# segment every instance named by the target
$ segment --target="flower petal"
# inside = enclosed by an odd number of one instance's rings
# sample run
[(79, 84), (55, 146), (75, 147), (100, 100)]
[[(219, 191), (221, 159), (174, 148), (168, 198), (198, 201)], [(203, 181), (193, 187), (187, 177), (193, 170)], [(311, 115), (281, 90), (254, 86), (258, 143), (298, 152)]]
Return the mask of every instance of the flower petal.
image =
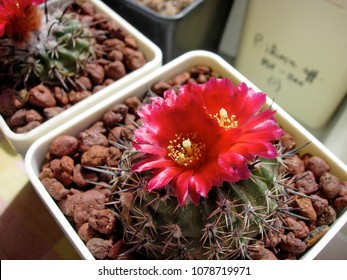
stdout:
[(5, 30), (6, 22), (0, 22), (0, 37), (4, 35)]
[(234, 152), (229, 152), (221, 155), (218, 160), (220, 166), (222, 167), (220, 176), (222, 180), (230, 182), (236, 182), (240, 180), (248, 179), (250, 176), (250, 171), (249, 171), (246, 158), (239, 154)]
[(173, 167), (169, 168), (162, 169), (153, 176), (148, 183), (147, 188), (148, 186), (148, 190), (151, 191), (155, 189), (159, 189), (169, 184), (171, 180), (181, 172), (181, 170), (177, 168)]
[(151, 157), (140, 161), (134, 164), (132, 169), (133, 171), (142, 172), (144, 171), (153, 169), (158, 168), (172, 167), (175, 166), (175, 165), (172, 160), (167, 159), (160, 157), (155, 158)]
[(183, 206), (188, 197), (189, 193), (188, 191), (190, 182), (190, 178), (192, 175), (193, 174), (191, 170), (188, 171), (184, 172), (183, 172), (178, 175), (175, 180), (173, 186), (176, 192), (178, 202), (180, 206)]

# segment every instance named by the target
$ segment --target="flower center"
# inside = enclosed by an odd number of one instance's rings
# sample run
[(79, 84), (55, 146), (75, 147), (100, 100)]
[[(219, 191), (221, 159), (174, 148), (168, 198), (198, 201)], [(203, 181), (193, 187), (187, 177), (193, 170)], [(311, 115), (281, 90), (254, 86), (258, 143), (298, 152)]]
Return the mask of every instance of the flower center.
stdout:
[(222, 127), (226, 129), (234, 128), (238, 127), (238, 122), (236, 119), (235, 121), (236, 117), (235, 115), (228, 116), (228, 112), (223, 108), (222, 107), (219, 111), (219, 112), (214, 115), (210, 115), (212, 118), (216, 118), (220, 127)]
[(176, 162), (181, 165), (188, 167), (189, 166), (197, 165), (202, 159), (205, 153), (206, 147), (205, 143), (194, 141), (196, 138), (196, 134), (191, 133), (185, 137), (181, 134), (175, 134), (175, 139), (169, 141), (169, 145), (167, 147), (168, 151), (168, 155)]

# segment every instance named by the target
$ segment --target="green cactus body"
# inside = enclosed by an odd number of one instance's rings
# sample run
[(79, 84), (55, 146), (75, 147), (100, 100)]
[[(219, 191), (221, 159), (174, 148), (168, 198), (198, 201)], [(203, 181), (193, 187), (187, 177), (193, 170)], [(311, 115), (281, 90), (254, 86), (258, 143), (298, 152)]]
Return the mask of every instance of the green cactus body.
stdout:
[[(276, 230), (277, 222), (276, 218), (277, 210), (280, 206), (275, 200), (280, 199), (284, 200), (286, 196), (284, 188), (278, 181), (277, 173), (281, 162), (276, 160), (258, 162), (252, 169), (252, 175), (250, 179), (233, 183), (226, 183), (221, 187), (214, 187), (209, 193), (207, 198), (202, 198), (198, 206), (188, 202), (184, 207), (180, 207), (169, 186), (164, 190), (149, 192), (142, 187), (126, 191), (119, 189), (115, 192), (119, 197), (114, 199), (121, 202), (116, 208), (124, 228), (125, 242), (131, 247), (130, 251), (136, 251), (148, 258), (161, 259), (220, 259), (247, 258), (247, 252), (246, 248), (251, 240), (256, 236), (265, 234), (267, 230), (272, 229)], [(137, 180), (128, 178), (128, 181)], [(123, 184), (115, 184), (125, 186), (124, 181)]]
[(37, 76), (44, 81), (51, 81), (56, 82), (58, 78), (57, 74), (63, 79), (70, 77), (76, 73), (79, 69), (91, 55), (89, 47), (90, 43), (90, 35), (86, 29), (84, 29), (80, 21), (72, 18), (66, 18), (48, 39), (54, 42), (55, 47), (52, 51), (45, 47), (45, 52), (38, 54), (37, 58), (40, 62), (42, 66)]

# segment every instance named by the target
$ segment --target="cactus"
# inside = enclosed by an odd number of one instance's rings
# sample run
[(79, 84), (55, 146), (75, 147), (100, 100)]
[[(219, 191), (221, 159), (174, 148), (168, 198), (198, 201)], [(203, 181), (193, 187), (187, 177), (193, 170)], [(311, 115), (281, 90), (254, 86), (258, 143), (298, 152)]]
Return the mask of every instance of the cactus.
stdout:
[(51, 35), (47, 38), (47, 46), (44, 51), (36, 56), (40, 64), (37, 69), (38, 71), (33, 70), (34, 74), (43, 81), (54, 82), (68, 79), (77, 73), (91, 55), (90, 48), (90, 39), (91, 35), (88, 29), (84, 28), (82, 24), (79, 20), (70, 17), (67, 15), (60, 20), (59, 26), (56, 27), (52, 25)]
[[(241, 118), (236, 122), (237, 114), (227, 118), (227, 111), (233, 111), (223, 100), (224, 96), (234, 95), (235, 104), (241, 100), (249, 108), (253, 99), (262, 104), (263, 96), (253, 92), (243, 84), (234, 89), (227, 79), (211, 79), (205, 85), (189, 84), (181, 88), (178, 93), (166, 92), (165, 100), (154, 98), (152, 105), (145, 105), (139, 114), (144, 124), (135, 130), (135, 139), (121, 138), (117, 143), (110, 141), (113, 145), (122, 150), (123, 154), (118, 167), (105, 170), (85, 166), (84, 168), (114, 174), (113, 179), (110, 183), (113, 189), (113, 200), (110, 204), (114, 205), (114, 209), (123, 226), (124, 242), (129, 248), (123, 255), (135, 252), (148, 258), (159, 259), (243, 259), (253, 258), (249, 254), (255, 240), (266, 237), (268, 233), (280, 233), (284, 228), (283, 219), (288, 215), (299, 217), (290, 206), (290, 195), (295, 191), (285, 185), (286, 176), (284, 158), (298, 151), (294, 150), (284, 153), (281, 142), (276, 139), (282, 132), (273, 122), (270, 110), (254, 113), (252, 124), (250, 129), (252, 134), (258, 129), (260, 140), (255, 138), (245, 145), (250, 145), (248, 149), (237, 149), (247, 158), (247, 170), (236, 172), (236, 168), (243, 169), (242, 164), (230, 162), (233, 166), (234, 177), (227, 175), (221, 184), (215, 179), (213, 188), (203, 184), (209, 191), (202, 191), (200, 186), (196, 187), (199, 194), (197, 198), (192, 190), (183, 200), (179, 198), (184, 181), (179, 178), (169, 180), (165, 179), (166, 169), (159, 180), (164, 182), (162, 186), (151, 188), (151, 180), (156, 180), (158, 167), (151, 163), (151, 153), (155, 155), (154, 148), (148, 148), (149, 143), (159, 144), (155, 138), (158, 134), (158, 122), (170, 117), (169, 108), (165, 108), (165, 113), (161, 118), (155, 114), (159, 111), (156, 105), (164, 108), (163, 102), (168, 104), (173, 110), (175, 121), (184, 115), (184, 99), (189, 95), (194, 94), (193, 100), (188, 100), (188, 107), (199, 120), (190, 125), (188, 121), (182, 125), (194, 129), (201, 119), (195, 108), (194, 100), (201, 90), (208, 93), (213, 100), (214, 96), (208, 89), (214, 88), (220, 96), (221, 102), (227, 109), (222, 110), (215, 123), (216, 114), (207, 113), (208, 118), (214, 119), (211, 124), (202, 119), (204, 125), (209, 127), (210, 134), (221, 132), (233, 135), (239, 132), (237, 128), (243, 126), (243, 134), (247, 135), (247, 121), (243, 122)], [(192, 168), (198, 173), (201, 166), (205, 164), (199, 155), (197, 163), (191, 163), (194, 159), (193, 152), (188, 154), (191, 161), (187, 160), (186, 148), (208, 153), (209, 148), (198, 144), (197, 138), (204, 142), (206, 135), (199, 135), (199, 130), (196, 136), (188, 138), (192, 144), (187, 146), (184, 140), (176, 145), (180, 152), (173, 155), (172, 141), (168, 141), (167, 152), (164, 156), (166, 165), (171, 165), (167, 160), (174, 160), (173, 168), (182, 168), (183, 172)], [(259, 144), (257, 156), (248, 154), (254, 143)], [(222, 149), (222, 144), (213, 141), (211, 149), (216, 145)], [(270, 151), (258, 151), (264, 144)], [(223, 168), (218, 157), (218, 172)], [(204, 169), (204, 178), (212, 170)], [(234, 145), (227, 141), (223, 138), (229, 148)], [(206, 105), (200, 107), (203, 111), (210, 106)], [(189, 173), (188, 180), (193, 177), (195, 173)], [(179, 109), (173, 105), (177, 100)], [(265, 137), (266, 131), (273, 131)], [(156, 134), (153, 136), (145, 133), (149, 132)], [(238, 176), (242, 171), (247, 174)], [(218, 173), (218, 179), (224, 173)], [(208, 158), (209, 164), (214, 159)], [(271, 140), (270, 145), (264, 143)], [(154, 156), (154, 162), (159, 158)], [(147, 165), (151, 168), (141, 168)], [(213, 123), (217, 131), (213, 130)]]
[[(7, 73), (15, 76), (18, 84), (23, 81), (25, 87), (38, 82), (44, 82), (50, 84), (61, 84), (67, 89), (67, 81), (72, 81), (73, 76), (79, 73), (81, 68), (92, 55), (91, 48), (94, 39), (90, 30), (86, 24), (81, 22), (78, 18), (74, 18), (67, 10), (72, 1), (56, 1), (45, 7), (46, 14), (45, 18), (37, 6), (30, 6), (30, 14), (25, 17), (36, 17), (36, 21), (41, 23), (40, 29), (37, 27), (33, 30), (26, 30), (22, 32), (29, 34), (22, 36), (12, 34), (0, 39), (0, 44), (4, 50), (2, 60), (6, 62), (2, 67), (2, 73)], [(28, 1), (17, 4), (20, 5), (27, 5)], [(11, 24), (17, 27), (18, 21)], [(28, 8), (22, 7), (25, 12)]]
[[(231, 183), (225, 181), (221, 187), (213, 187), (206, 198), (201, 198), (198, 206), (189, 201), (182, 207), (178, 204), (175, 193), (169, 185), (163, 189), (148, 192), (146, 185), (149, 174), (141, 174), (132, 172), (132, 166), (139, 156), (129, 156), (129, 153), (125, 152), (121, 158), (119, 173), (115, 174), (113, 203), (118, 217), (121, 221), (124, 228), (124, 241), (130, 248), (123, 256), (134, 251), (147, 258), (162, 259), (249, 259), (248, 251), (256, 237), (264, 237), (270, 231), (277, 232), (281, 231), (283, 225), (282, 220), (287, 215), (295, 215), (288, 206), (289, 194), (292, 190), (285, 186), (282, 161), (283, 154), (272, 160), (258, 160), (250, 167), (252, 175), (249, 179)], [(132, 151), (131, 147), (128, 146), (125, 151)]]

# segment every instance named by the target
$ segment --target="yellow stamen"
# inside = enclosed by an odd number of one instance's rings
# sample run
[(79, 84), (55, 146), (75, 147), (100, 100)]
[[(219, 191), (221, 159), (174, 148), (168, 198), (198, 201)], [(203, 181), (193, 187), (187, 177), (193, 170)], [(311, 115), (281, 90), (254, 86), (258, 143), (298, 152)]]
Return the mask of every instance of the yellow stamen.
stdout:
[(170, 141), (167, 147), (168, 151), (168, 155), (176, 162), (181, 165), (186, 166), (192, 166), (198, 164), (204, 156), (206, 148), (205, 144), (201, 142), (195, 142), (196, 134), (191, 133), (185, 137), (181, 134), (179, 135), (175, 135), (176, 138)]
[(236, 119), (235, 121), (236, 117), (235, 115), (228, 116), (228, 112), (223, 108), (221, 108), (218, 113), (212, 116), (211, 114), (210, 116), (217, 119), (219, 126), (224, 128), (226, 129), (235, 128), (238, 126), (238, 122)]
[(190, 140), (191, 139), (187, 139), (182, 141), (182, 145), (184, 148), (187, 155), (191, 156), (193, 152), (192, 151), (192, 144)]

